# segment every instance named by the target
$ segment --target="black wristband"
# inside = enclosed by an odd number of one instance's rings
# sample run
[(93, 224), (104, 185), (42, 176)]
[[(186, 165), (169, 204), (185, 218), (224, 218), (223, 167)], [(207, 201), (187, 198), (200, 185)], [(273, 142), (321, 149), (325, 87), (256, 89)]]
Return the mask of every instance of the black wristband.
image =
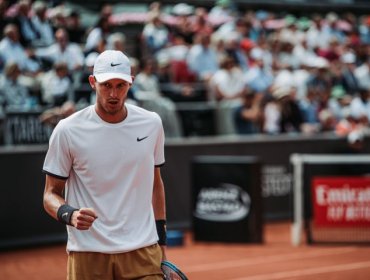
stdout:
[(74, 211), (78, 211), (79, 209), (74, 208), (66, 204), (65, 204), (61, 206), (60, 206), (57, 212), (58, 221), (60, 221), (60, 222), (68, 225), (72, 225), (71, 222), (71, 218)]
[(158, 243), (160, 245), (166, 245), (167, 243), (166, 226), (166, 220), (156, 220), (156, 225), (157, 233), (159, 238)]

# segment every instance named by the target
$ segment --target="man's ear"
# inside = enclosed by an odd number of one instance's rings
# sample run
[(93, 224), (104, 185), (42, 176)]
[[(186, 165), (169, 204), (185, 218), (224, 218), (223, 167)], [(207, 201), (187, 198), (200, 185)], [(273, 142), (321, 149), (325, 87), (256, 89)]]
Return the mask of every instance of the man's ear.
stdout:
[(92, 75), (91, 75), (88, 77), (90, 85), (92, 88), (93, 89), (95, 90), (95, 83), (96, 81), (94, 76)]

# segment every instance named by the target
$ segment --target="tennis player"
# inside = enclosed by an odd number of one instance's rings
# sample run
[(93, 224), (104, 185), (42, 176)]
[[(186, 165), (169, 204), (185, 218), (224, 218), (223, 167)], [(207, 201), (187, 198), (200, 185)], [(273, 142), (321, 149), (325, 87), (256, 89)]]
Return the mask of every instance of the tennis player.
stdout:
[(159, 167), (164, 164), (164, 132), (160, 117), (155, 113), (124, 102), (133, 80), (131, 75), (129, 59), (121, 52), (109, 50), (102, 53), (98, 56), (94, 65), (93, 75), (89, 77), (90, 86), (96, 91), (96, 103), (60, 121), (55, 128), (51, 137), (43, 168), (46, 178), (44, 197), (44, 208), (54, 218), (67, 225), (68, 239), (67, 248), (68, 256), (67, 279), (72, 280), (149, 279), (163, 279), (161, 268), (161, 261), (166, 259), (165, 253), (166, 237), (165, 221), (166, 217), (164, 187)]

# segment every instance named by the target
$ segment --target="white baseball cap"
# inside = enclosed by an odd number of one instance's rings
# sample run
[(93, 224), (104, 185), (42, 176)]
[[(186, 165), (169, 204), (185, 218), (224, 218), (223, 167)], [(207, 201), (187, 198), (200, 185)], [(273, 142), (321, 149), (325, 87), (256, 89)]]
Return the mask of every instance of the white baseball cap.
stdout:
[(130, 62), (127, 56), (123, 52), (114, 50), (106, 50), (99, 55), (96, 59), (94, 65), (93, 74), (98, 82), (101, 83), (111, 79), (121, 79), (130, 83), (132, 83), (131, 68)]

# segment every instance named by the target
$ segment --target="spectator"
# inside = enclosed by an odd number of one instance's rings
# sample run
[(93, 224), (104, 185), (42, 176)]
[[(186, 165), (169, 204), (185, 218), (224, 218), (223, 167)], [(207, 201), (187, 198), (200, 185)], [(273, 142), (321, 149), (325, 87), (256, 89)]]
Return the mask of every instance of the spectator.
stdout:
[(80, 13), (76, 10), (72, 10), (68, 15), (66, 18), (66, 25), (65, 27), (67, 31), (70, 42), (79, 44), (83, 44), (85, 42), (86, 38), (86, 30), (81, 24), (81, 18)]
[(303, 117), (298, 105), (295, 99), (295, 88), (289, 87), (280, 86), (278, 87), (273, 87), (272, 91), (272, 95), (275, 101), (272, 101), (274, 105), (272, 108), (275, 110), (275, 113), (265, 111), (265, 114), (271, 114), (274, 118), (275, 124), (271, 125), (271, 131), (266, 131), (272, 133), (294, 133), (301, 132), (303, 121)]
[(163, 23), (161, 19), (161, 14), (155, 13), (150, 13), (148, 16), (148, 22), (144, 26), (142, 33), (143, 46), (148, 49), (148, 55), (153, 55), (163, 48), (167, 46), (169, 42), (169, 31), (167, 27)]
[(40, 65), (37, 60), (32, 57), (32, 52), (26, 49), (20, 44), (19, 39), (19, 34), (18, 27), (13, 24), (7, 24), (4, 29), (4, 36), (0, 43), (0, 56), (5, 64), (9, 62), (15, 62), (19, 67), (22, 73), (26, 75), (33, 76), (37, 75), (40, 69)]
[(366, 88), (370, 88), (370, 56), (367, 56), (366, 61), (354, 70), (354, 74), (357, 79), (359, 83), (359, 87)]
[(24, 85), (20, 84), (18, 79), (21, 73), (19, 68), (17, 64), (13, 62), (9, 62), (5, 67), (4, 71), (4, 75), (0, 75), (0, 100), (4, 108), (10, 108), (15, 109), (26, 110), (36, 106), (39, 103), (36, 97), (31, 96), (29, 90)]
[(303, 123), (302, 130), (303, 132), (308, 133), (319, 132), (320, 128), (319, 112), (319, 106), (317, 98), (316, 92), (312, 90), (308, 90), (306, 96), (300, 99), (298, 99), (298, 102), (299, 108), (302, 114)]
[(216, 0), (215, 3), (214, 7), (212, 7), (209, 13), (209, 17), (217, 19), (218, 18), (226, 18), (230, 17), (235, 16), (235, 10), (233, 6), (233, 4), (231, 0)]
[(88, 32), (84, 49), (84, 53), (87, 54), (91, 52), (97, 51), (97, 49), (99, 45), (102, 41), (107, 41), (109, 36), (111, 35), (111, 26), (108, 17), (101, 17), (98, 21), (96, 25), (89, 31)]
[(220, 67), (212, 77), (209, 83), (210, 89), (209, 100), (218, 102), (216, 112), (217, 128), (218, 134), (232, 134), (236, 133), (235, 122), (234, 124), (233, 114), (237, 107), (241, 106), (242, 98), (245, 93), (246, 89), (245, 83), (243, 79), (243, 73), (239, 67), (237, 66), (233, 57), (227, 56), (222, 61)]
[(19, 31), (20, 37), (20, 43), (25, 47), (29, 47), (33, 46), (33, 42), (40, 39), (40, 34), (34, 25), (32, 20), (31, 19), (30, 15), (31, 7), (31, 1), (27, 0), (19, 0), (18, 3), (18, 12), (16, 16), (15, 18), (14, 16), (14, 22), (17, 26)]
[(345, 115), (349, 108), (352, 98), (345, 90), (342, 86), (332, 86), (331, 95), (328, 105), (328, 109), (333, 113), (337, 120), (338, 121), (345, 118), (346, 117)]
[(84, 61), (84, 56), (80, 47), (78, 44), (69, 42), (69, 38), (66, 29), (60, 27), (55, 33), (56, 43), (46, 48), (40, 48), (36, 50), (36, 56), (44, 59), (48, 59), (53, 64), (57, 62), (64, 62), (68, 65), (68, 70), (72, 72), (72, 71), (79, 70), (83, 67)]
[(69, 76), (68, 65), (64, 62), (56, 62), (51, 70), (44, 74), (40, 79), (42, 99), (43, 103), (50, 107), (54, 107), (61, 106), (64, 102), (69, 101), (74, 101), (74, 94), (71, 80)]
[(160, 87), (158, 79), (155, 74), (155, 62), (150, 59), (143, 62), (143, 66), (141, 71), (136, 75), (135, 80), (133, 85), (134, 89), (134, 97), (138, 102), (140, 106), (148, 110), (154, 111), (158, 113), (161, 117), (163, 122), (164, 129), (168, 137), (178, 137), (182, 135), (182, 130), (180, 120), (177, 114), (176, 107), (174, 103), (168, 98), (164, 97), (160, 91)]
[(54, 43), (54, 34), (51, 22), (48, 20), (47, 15), (47, 6), (45, 2), (41, 1), (35, 1), (32, 6), (33, 8), (34, 14), (31, 19), (34, 28), (39, 36), (37, 40), (33, 40), (32, 42), (32, 46), (35, 47), (45, 47), (49, 46)]
[(353, 98), (353, 99), (350, 104), (351, 114), (353, 117), (357, 119), (366, 126), (369, 126), (370, 122), (370, 89), (366, 88), (361, 88), (359, 91), (359, 95)]
[(274, 80), (272, 73), (267, 67), (264, 67), (263, 57), (264, 53), (261, 49), (255, 48), (251, 51), (250, 58), (252, 61), (250, 68), (246, 72), (244, 78), (245, 83), (249, 88), (258, 93), (266, 93), (269, 88), (272, 84)]
[(125, 53), (126, 49), (126, 44), (125, 46), (126, 40), (126, 39), (125, 35), (121, 32), (114, 32), (116, 33), (112, 33), (111, 36), (109, 36), (107, 43), (107, 49), (113, 50), (117, 50), (121, 51)]
[(176, 17), (176, 23), (171, 29), (171, 30), (170, 34), (172, 38), (178, 38), (180, 37), (185, 43), (185, 44), (189, 45), (193, 44), (193, 37), (195, 33), (195, 31), (193, 27), (193, 23), (191, 20), (191, 16), (192, 16), (194, 12), (194, 8), (191, 6), (184, 3), (180, 3), (180, 4), (175, 5), (172, 12)]
[(197, 42), (190, 49), (187, 58), (187, 64), (192, 72), (196, 73), (198, 81), (209, 81), (213, 74), (219, 69), (218, 62), (218, 57), (216, 52), (212, 46), (210, 46), (210, 34), (197, 34)]
[(338, 84), (342, 86), (346, 91), (349, 95), (353, 96), (358, 93), (359, 87), (359, 83), (356, 77), (354, 72), (356, 68), (356, 58), (355, 54), (351, 52), (347, 52), (340, 57), (340, 63), (339, 61), (340, 69), (340, 73), (337, 78), (338, 78)]
[(262, 110), (262, 101), (263, 95), (257, 93), (253, 91), (246, 91), (242, 98), (242, 105), (236, 108), (234, 115), (234, 119), (236, 130), (238, 134), (252, 134), (261, 132)]
[(215, 100), (220, 101), (225, 100), (238, 99), (244, 96), (246, 90), (245, 83), (243, 77), (243, 73), (240, 68), (236, 64), (234, 58), (230, 56), (226, 56), (222, 62), (221, 61), (220, 69), (215, 72), (210, 81), (211, 88), (213, 91), (213, 96), (210, 96), (210, 100)]

